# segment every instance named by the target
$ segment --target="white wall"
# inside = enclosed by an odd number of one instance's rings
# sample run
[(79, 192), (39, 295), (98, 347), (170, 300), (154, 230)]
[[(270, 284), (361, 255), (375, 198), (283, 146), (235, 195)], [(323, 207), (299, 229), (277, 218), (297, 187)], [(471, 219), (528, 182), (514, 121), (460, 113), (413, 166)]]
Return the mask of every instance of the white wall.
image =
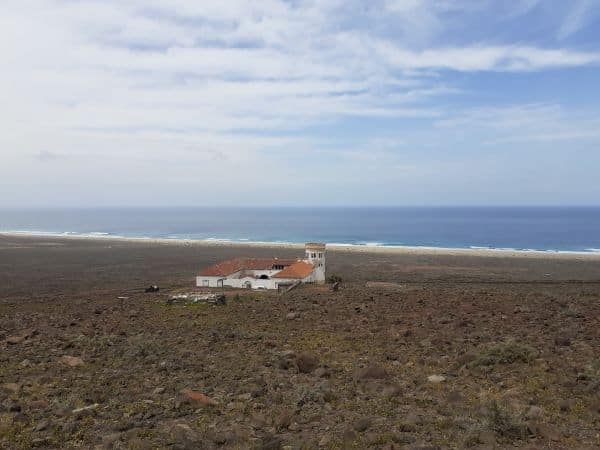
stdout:
[[(299, 281), (306, 283), (318, 282), (312, 274), (310, 275), (301, 280), (285, 278), (278, 278), (263, 280), (265, 279), (257, 279), (253, 277), (231, 278), (218, 277), (200, 276), (196, 276), (196, 285), (199, 287), (208, 287), (213, 288), (220, 287), (218, 284), (218, 280), (223, 280), (223, 287), (240, 288), (245, 288), (248, 281), (253, 289), (258, 286), (261, 286), (267, 289), (277, 289), (279, 284), (287, 284)], [(208, 286), (203, 282), (208, 280)]]
[[(325, 283), (325, 250), (316, 250), (305, 248), (306, 259), (305, 260), (314, 266), (314, 270), (312, 276), (311, 282), (321, 283)], [(315, 257), (312, 257), (314, 253)]]

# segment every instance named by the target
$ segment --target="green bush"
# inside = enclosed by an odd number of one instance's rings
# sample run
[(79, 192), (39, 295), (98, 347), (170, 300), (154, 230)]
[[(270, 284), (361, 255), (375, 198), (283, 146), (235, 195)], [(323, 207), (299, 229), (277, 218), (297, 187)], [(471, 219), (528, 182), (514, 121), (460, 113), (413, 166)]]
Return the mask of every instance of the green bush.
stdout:
[(588, 381), (587, 392), (600, 392), (600, 360), (597, 360), (586, 367), (584, 374), (585, 379)]
[(501, 408), (496, 401), (491, 403), (489, 413), (487, 420), (487, 424), (490, 429), (495, 432), (498, 437), (499, 438), (504, 441), (512, 441), (522, 439), (526, 439), (528, 435), (528, 430), (525, 423), (505, 409)]
[(335, 275), (330, 275), (327, 279), (327, 283), (330, 284), (341, 283), (342, 281), (342, 277), (334, 274)]
[(471, 367), (486, 366), (491, 366), (501, 364), (510, 364), (518, 362), (529, 363), (534, 359), (537, 354), (536, 350), (529, 346), (513, 342), (508, 342), (495, 345), (484, 349), (470, 364)]

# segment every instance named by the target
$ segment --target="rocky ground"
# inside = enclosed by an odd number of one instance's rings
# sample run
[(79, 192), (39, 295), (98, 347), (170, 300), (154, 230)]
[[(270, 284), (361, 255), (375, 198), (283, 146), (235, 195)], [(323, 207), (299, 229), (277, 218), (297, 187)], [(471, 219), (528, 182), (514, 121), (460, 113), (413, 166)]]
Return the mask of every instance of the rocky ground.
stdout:
[[(330, 268), (346, 280), (337, 293), (327, 287), (303, 286), (283, 296), (270, 292), (228, 291), (226, 306), (167, 305), (168, 293), (192, 291), (190, 266), (225, 256), (212, 250), (101, 243), (69, 243), (5, 239), (0, 247), (0, 448), (199, 449), (409, 448), (543, 448), (578, 449), (600, 447), (600, 283), (592, 279), (598, 263), (578, 262), (459, 260), (435, 259), (422, 261), (332, 255)], [(164, 288), (158, 293), (144, 294), (139, 283), (158, 280)], [(366, 283), (367, 279), (391, 283)]]

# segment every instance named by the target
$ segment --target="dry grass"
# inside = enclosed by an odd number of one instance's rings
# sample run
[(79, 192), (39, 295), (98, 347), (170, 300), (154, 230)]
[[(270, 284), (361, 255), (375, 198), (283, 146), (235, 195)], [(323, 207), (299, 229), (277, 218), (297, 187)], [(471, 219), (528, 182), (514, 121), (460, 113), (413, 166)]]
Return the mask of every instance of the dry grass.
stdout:
[(537, 354), (537, 351), (530, 346), (514, 342), (508, 342), (494, 345), (483, 350), (479, 354), (470, 364), (471, 367), (488, 366), (493, 366), (503, 364), (511, 364), (520, 362), (525, 363), (531, 363)]

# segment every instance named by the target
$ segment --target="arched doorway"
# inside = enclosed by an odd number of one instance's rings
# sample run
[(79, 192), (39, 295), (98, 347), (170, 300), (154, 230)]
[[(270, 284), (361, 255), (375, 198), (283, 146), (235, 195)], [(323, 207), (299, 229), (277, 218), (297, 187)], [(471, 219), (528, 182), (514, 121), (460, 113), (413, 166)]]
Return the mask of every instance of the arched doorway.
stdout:
[(250, 281), (245, 281), (243, 285), (243, 287), (247, 289), (251, 289), (252, 286)]

